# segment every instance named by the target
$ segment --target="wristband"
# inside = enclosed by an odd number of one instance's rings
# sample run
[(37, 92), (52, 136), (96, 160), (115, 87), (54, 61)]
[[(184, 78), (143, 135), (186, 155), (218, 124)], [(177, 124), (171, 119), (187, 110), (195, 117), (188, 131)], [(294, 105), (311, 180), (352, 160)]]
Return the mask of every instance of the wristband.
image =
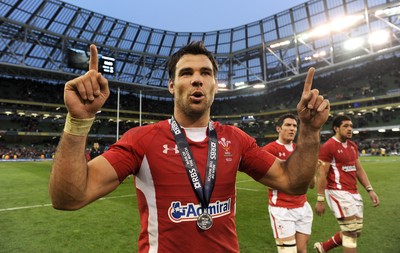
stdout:
[(324, 202), (325, 200), (325, 198), (323, 194), (318, 194), (317, 197), (317, 202)]
[(367, 185), (369, 186), (365, 187), (366, 191), (368, 192), (373, 191), (373, 189), (371, 185)]
[(77, 136), (87, 136), (94, 121), (95, 117), (87, 119), (78, 119), (73, 117), (68, 113), (66, 117), (64, 129), (64, 132)]

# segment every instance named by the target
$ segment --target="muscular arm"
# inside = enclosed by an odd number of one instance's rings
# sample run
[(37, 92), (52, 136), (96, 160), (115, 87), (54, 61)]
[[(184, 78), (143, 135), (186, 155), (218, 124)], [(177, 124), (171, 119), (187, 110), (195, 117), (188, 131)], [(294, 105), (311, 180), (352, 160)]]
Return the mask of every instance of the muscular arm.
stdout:
[(273, 188), (289, 194), (305, 194), (315, 174), (318, 158), (319, 145), (320, 141), (319, 135), (319, 131), (310, 131), (301, 126), (300, 129), (300, 134), (298, 139), (296, 148), (286, 161), (282, 161), (277, 159), (266, 175), (266, 176), (261, 179), (260, 182)]
[(104, 157), (99, 156), (87, 163), (84, 155), (86, 143), (87, 133), (90, 127), (91, 121), (95, 116), (96, 112), (103, 106), (109, 95), (108, 81), (98, 71), (98, 55), (96, 45), (91, 45), (90, 50), (90, 57), (89, 70), (86, 74), (69, 81), (66, 83), (64, 91), (64, 100), (68, 113), (71, 118), (67, 117), (67, 124), (57, 149), (51, 173), (49, 185), (49, 192), (54, 208), (59, 209), (74, 210), (82, 207), (115, 189), (119, 183), (117, 175), (113, 168)]
[(289, 183), (296, 192), (305, 193), (307, 190), (315, 174), (318, 162), (318, 156), (320, 144), (320, 132), (318, 131), (308, 129), (301, 123), (299, 137), (297, 141), (297, 145), (295, 150), (288, 159), (286, 164), (287, 168), (285, 168), (288, 174), (288, 179)]
[(306, 78), (302, 95), (300, 101), (297, 106), (297, 110), (300, 121), (299, 135), (296, 148), (295, 150), (286, 161), (281, 161), (277, 159), (266, 175), (259, 181), (273, 188), (289, 194), (297, 195), (306, 193), (309, 185), (315, 173), (317, 166), (320, 141), (320, 129), (326, 121), (329, 115), (329, 101), (323, 98), (316, 89), (311, 90), (313, 75), (314, 77), (314, 68), (310, 68)]
[(107, 194), (116, 188), (119, 184), (118, 176), (113, 168), (104, 157), (99, 156), (87, 163), (84, 153), (85, 149), (86, 137), (72, 135), (64, 133), (59, 143), (53, 164), (49, 186), (49, 191), (54, 208), (66, 210), (76, 210)]

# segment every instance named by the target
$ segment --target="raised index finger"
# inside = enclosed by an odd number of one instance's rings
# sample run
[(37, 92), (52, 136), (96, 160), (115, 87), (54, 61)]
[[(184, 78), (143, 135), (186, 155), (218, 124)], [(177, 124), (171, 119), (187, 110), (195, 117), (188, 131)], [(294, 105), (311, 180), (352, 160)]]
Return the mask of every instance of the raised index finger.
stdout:
[(90, 57), (89, 66), (89, 70), (93, 70), (98, 71), (98, 54), (97, 47), (93, 44), (91, 44), (90, 47)]
[(313, 80), (315, 69), (314, 67), (311, 67), (308, 71), (304, 86), (303, 93), (306, 92), (311, 91), (312, 82)]

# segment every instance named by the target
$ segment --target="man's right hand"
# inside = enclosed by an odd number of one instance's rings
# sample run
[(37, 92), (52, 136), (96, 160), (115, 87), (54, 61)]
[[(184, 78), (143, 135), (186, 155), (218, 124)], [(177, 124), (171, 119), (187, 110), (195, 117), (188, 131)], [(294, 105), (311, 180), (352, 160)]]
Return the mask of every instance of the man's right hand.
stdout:
[(327, 120), (329, 116), (330, 110), (330, 105), (329, 101), (319, 94), (319, 89), (311, 89), (315, 70), (312, 66), (308, 71), (304, 85), (302, 94), (301, 99), (297, 106), (297, 110), (300, 121), (303, 125), (311, 128), (320, 130)]
[(90, 55), (89, 70), (86, 74), (69, 81), (65, 84), (64, 93), (64, 102), (70, 115), (75, 118), (82, 119), (93, 118), (95, 115), (103, 106), (110, 94), (108, 84), (108, 80), (101, 75), (98, 71), (98, 54), (96, 46), (92, 44), (90, 47)]
[(325, 212), (325, 203), (321, 201), (317, 201), (315, 207), (315, 211), (317, 215), (318, 216), (322, 216)]

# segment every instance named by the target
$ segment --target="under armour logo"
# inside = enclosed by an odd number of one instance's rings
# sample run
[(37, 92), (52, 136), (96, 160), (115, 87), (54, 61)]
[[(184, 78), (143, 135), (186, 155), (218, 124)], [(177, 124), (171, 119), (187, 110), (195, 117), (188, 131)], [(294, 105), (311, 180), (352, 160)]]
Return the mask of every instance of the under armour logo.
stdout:
[(343, 150), (337, 150), (338, 153), (343, 153)]
[(279, 157), (283, 156), (284, 157), (287, 155), (283, 152), (279, 152)]
[(177, 154), (179, 153), (179, 151), (177, 146), (176, 144), (173, 148), (169, 148), (168, 145), (169, 144), (164, 144), (163, 147), (164, 148), (163, 153), (166, 154), (169, 152), (167, 151), (174, 151), (176, 155)]

